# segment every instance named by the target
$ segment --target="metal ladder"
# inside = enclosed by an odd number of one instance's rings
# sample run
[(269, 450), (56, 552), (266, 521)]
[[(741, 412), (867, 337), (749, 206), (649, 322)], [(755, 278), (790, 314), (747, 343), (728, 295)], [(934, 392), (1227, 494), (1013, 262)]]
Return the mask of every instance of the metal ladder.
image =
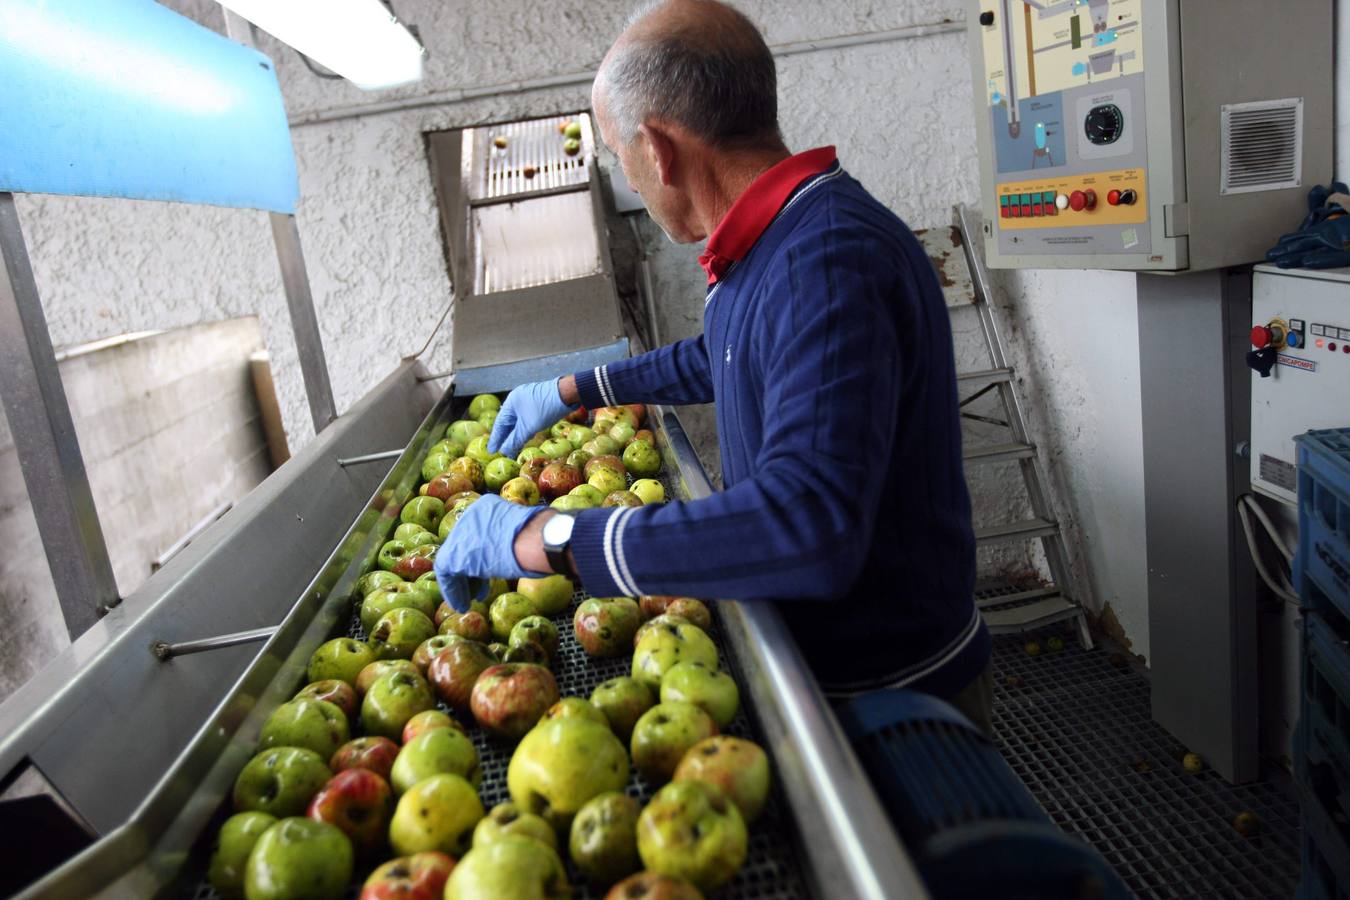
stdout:
[[(1018, 462), (1032, 515), (1027, 520), (975, 528), (977, 545), (1026, 540), (1041, 540), (1052, 583), (1027, 589), (977, 583), (975, 600), (992, 634), (1028, 632), (1058, 621), (1073, 620), (1084, 649), (1094, 647), (1084, 611), (1071, 597), (1066, 550), (1058, 521), (1050, 504), (1036, 447), (1027, 431), (1022, 404), (1014, 385), (1015, 371), (1010, 364), (990, 300), (990, 283), (978, 242), (982, 240), (977, 211), (963, 205), (954, 208), (955, 223), (946, 235), (943, 229), (933, 229), (924, 237), (942, 278), (949, 308), (973, 306), (978, 316), (989, 360), (989, 368), (957, 373), (962, 417), (1007, 429), (1007, 441), (963, 450), (965, 467), (1014, 461)], [(970, 404), (993, 391), (998, 394), (1003, 418), (995, 418), (968, 411)], [(944, 249), (933, 246), (944, 238), (949, 242)]]

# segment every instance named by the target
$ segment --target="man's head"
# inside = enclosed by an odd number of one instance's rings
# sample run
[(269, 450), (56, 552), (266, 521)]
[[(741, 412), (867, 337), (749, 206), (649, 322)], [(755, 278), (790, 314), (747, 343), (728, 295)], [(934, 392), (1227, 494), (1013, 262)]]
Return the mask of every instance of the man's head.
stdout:
[(758, 30), (744, 15), (716, 0), (658, 0), (641, 5), (605, 58), (593, 88), (593, 105), (602, 137), (618, 156), (629, 183), (643, 198), (652, 216), (674, 241), (691, 242), (705, 237), (690, 220), (694, 176), (700, 161), (760, 151), (783, 152), (777, 120), (776, 72), (773, 57)]

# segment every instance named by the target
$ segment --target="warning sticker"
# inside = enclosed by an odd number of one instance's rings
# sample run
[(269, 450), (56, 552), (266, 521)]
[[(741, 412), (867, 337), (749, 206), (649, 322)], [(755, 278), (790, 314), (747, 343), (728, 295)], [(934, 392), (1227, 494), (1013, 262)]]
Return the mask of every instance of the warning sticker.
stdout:
[(1317, 363), (1313, 361), (1287, 355), (1283, 354), (1277, 354), (1277, 360), (1280, 365), (1311, 372), (1315, 372), (1317, 368)]
[(1297, 470), (1295, 465), (1264, 453), (1259, 456), (1259, 475), (1260, 479), (1276, 486), (1292, 492), (1297, 490)]

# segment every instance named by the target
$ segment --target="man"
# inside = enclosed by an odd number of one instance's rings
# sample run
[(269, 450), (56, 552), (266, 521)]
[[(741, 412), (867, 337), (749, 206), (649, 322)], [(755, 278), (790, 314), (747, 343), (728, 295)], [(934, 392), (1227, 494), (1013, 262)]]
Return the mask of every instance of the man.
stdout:
[(831, 146), (791, 156), (778, 133), (774, 59), (756, 28), (740, 13), (714, 0), (670, 0), (641, 8), (604, 60), (592, 91), (599, 130), (656, 222), (676, 242), (708, 241), (700, 260), (708, 276), (704, 334), (631, 359), (515, 389), (502, 406), (489, 447), (513, 457), (528, 438), (576, 408), (632, 403), (689, 404), (715, 400), (726, 490), (703, 500), (639, 508), (585, 510), (574, 516), (512, 505), (488, 495), (471, 505), (438, 555), (437, 570), (445, 594), (458, 609), (467, 605), (466, 578), (566, 572), (595, 596), (655, 594), (780, 601), (779, 608), (827, 695), (839, 697), (885, 687), (909, 687), (947, 698), (989, 731), (989, 637), (973, 604), (974, 544), (963, 472), (951, 332), (939, 282), (924, 251), (906, 227), (842, 170)]

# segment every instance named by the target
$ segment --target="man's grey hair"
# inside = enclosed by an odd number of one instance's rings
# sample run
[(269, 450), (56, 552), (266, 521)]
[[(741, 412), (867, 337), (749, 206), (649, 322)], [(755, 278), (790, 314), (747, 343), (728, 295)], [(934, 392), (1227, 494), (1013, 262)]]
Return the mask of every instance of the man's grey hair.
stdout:
[[(656, 35), (637, 35), (615, 50), (600, 74), (607, 114), (624, 146), (632, 143), (643, 123), (654, 117), (675, 122), (717, 147), (749, 146), (782, 142), (777, 119), (776, 62), (758, 29), (745, 15), (713, 0), (693, 0), (717, 8), (706, 26), (690, 22), (675, 24)], [(640, 5), (629, 18), (629, 28), (639, 23), (669, 0), (651, 0)]]

